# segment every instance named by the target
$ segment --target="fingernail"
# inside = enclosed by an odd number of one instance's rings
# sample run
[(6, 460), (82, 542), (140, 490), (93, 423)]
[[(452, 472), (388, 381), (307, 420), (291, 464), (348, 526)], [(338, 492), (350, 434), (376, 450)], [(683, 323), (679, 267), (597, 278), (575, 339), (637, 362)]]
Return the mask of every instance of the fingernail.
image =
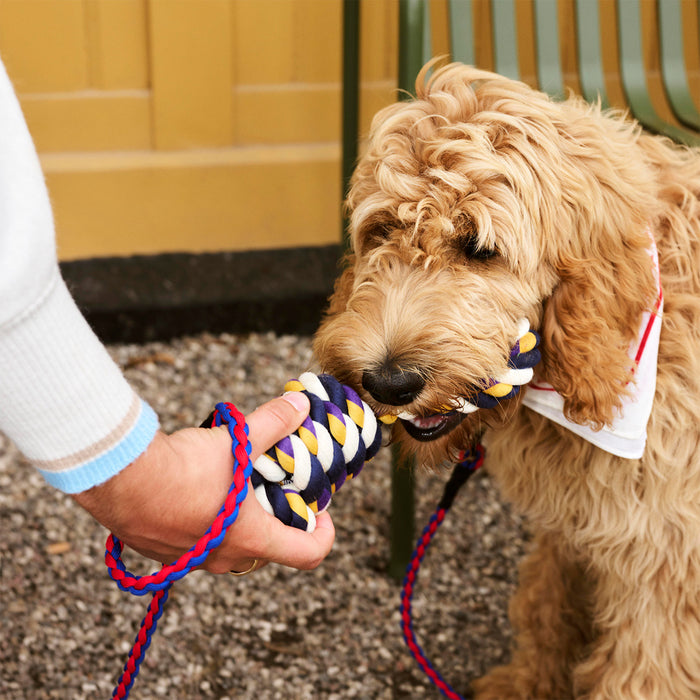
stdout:
[(309, 408), (309, 402), (306, 396), (300, 392), (288, 392), (283, 394), (282, 398), (293, 406), (297, 411), (304, 412), (308, 412)]

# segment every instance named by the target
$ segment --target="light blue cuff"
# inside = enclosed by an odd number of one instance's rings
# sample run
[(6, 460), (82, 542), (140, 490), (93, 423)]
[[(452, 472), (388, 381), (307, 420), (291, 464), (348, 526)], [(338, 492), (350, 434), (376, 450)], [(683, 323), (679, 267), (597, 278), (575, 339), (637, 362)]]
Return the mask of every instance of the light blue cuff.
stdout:
[(62, 471), (38, 470), (50, 485), (66, 493), (73, 494), (81, 492), (103, 483), (118, 473), (143, 453), (152, 441), (159, 426), (158, 416), (145, 401), (141, 400), (141, 412), (135, 424), (128, 434), (123, 437), (121, 441), (100, 455), (75, 467)]

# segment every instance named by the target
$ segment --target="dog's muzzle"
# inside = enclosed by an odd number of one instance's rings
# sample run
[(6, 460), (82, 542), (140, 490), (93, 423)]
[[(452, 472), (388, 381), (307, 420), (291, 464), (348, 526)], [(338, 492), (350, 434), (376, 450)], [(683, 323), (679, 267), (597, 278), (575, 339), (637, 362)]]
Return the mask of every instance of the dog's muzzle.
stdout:
[[(541, 359), (539, 348), (540, 337), (529, 329), (528, 319), (521, 319), (518, 324), (518, 339), (513, 347), (507, 362), (508, 369), (498, 377), (485, 380), (480, 387), (471, 387), (464, 396), (448, 399), (443, 411), (422, 415), (403, 411), (393, 415), (386, 415), (381, 419), (388, 423), (399, 418), (409, 436), (420, 442), (432, 441), (447, 434), (456, 428), (467, 416), (480, 408), (493, 408), (518, 394), (521, 386), (529, 382), (534, 374), (533, 368)], [(416, 370), (405, 369), (387, 362), (378, 369), (364, 372), (362, 382), (363, 386), (374, 399), (386, 405), (399, 407), (417, 400), (426, 383), (425, 378)]]

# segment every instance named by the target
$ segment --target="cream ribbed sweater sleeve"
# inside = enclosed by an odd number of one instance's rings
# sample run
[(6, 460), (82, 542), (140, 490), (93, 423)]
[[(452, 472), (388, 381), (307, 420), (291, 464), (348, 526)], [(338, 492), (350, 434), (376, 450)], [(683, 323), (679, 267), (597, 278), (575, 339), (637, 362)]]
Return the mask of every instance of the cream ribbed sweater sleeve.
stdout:
[(56, 259), (52, 213), (38, 158), (4, 66), (0, 62), (0, 430), (7, 434), (52, 485), (69, 493), (77, 493), (107, 480), (140, 455), (151, 441), (159, 425), (155, 413), (133, 391), (76, 306), (61, 277)]

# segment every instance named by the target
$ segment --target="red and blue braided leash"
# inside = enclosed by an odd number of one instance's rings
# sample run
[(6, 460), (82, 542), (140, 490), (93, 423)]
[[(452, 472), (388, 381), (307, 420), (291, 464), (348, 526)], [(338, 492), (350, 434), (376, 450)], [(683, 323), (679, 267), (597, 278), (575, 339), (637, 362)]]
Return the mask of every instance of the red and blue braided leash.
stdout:
[(213, 425), (226, 424), (232, 439), (232, 452), (234, 457), (233, 480), (226, 499), (212, 525), (194, 547), (172, 564), (163, 567), (156, 573), (144, 576), (136, 576), (127, 572), (121, 558), (122, 544), (112, 533), (108, 538), (106, 547), (105, 560), (109, 573), (120, 589), (139, 596), (152, 592), (153, 596), (117, 685), (112, 694), (112, 698), (127, 698), (137, 676), (168, 597), (169, 590), (173, 583), (204, 562), (212, 550), (221, 544), (228, 529), (237, 518), (240, 505), (246, 496), (248, 487), (247, 483), (252, 471), (250, 460), (250, 444), (248, 440), (248, 427), (243, 416), (231, 403), (219, 403), (213, 415)]
[[(226, 500), (213, 524), (196, 545), (174, 563), (163, 567), (154, 574), (143, 576), (132, 575), (126, 569), (121, 559), (122, 543), (113, 534), (108, 537), (105, 559), (110, 575), (121, 590), (140, 596), (153, 592), (152, 598), (118, 682), (112, 694), (112, 698), (128, 698), (156, 629), (173, 583), (204, 562), (211, 550), (220, 544), (231, 524), (236, 520), (240, 505), (247, 493), (247, 482), (252, 470), (249, 457), (248, 428), (241, 413), (231, 404), (220, 403), (212, 415), (212, 426), (226, 424), (232, 437), (232, 451), (234, 455), (233, 481)], [(471, 451), (463, 451), (446, 486), (437, 508), (419, 539), (408, 566), (401, 593), (401, 627), (406, 644), (419, 666), (444, 696), (454, 700), (464, 700), (444, 679), (425, 655), (415, 636), (412, 619), (412, 598), (421, 563), (460, 488), (483, 465), (484, 449), (480, 444)]]
[(480, 444), (471, 450), (462, 452), (445, 487), (442, 498), (421, 535), (408, 565), (401, 593), (401, 626), (405, 642), (418, 665), (443, 695), (451, 700), (464, 700), (463, 696), (458, 693), (448, 684), (426, 656), (418, 643), (413, 629), (412, 612), (412, 598), (421, 563), (430, 545), (462, 485), (482, 466), (484, 458), (484, 448)]

